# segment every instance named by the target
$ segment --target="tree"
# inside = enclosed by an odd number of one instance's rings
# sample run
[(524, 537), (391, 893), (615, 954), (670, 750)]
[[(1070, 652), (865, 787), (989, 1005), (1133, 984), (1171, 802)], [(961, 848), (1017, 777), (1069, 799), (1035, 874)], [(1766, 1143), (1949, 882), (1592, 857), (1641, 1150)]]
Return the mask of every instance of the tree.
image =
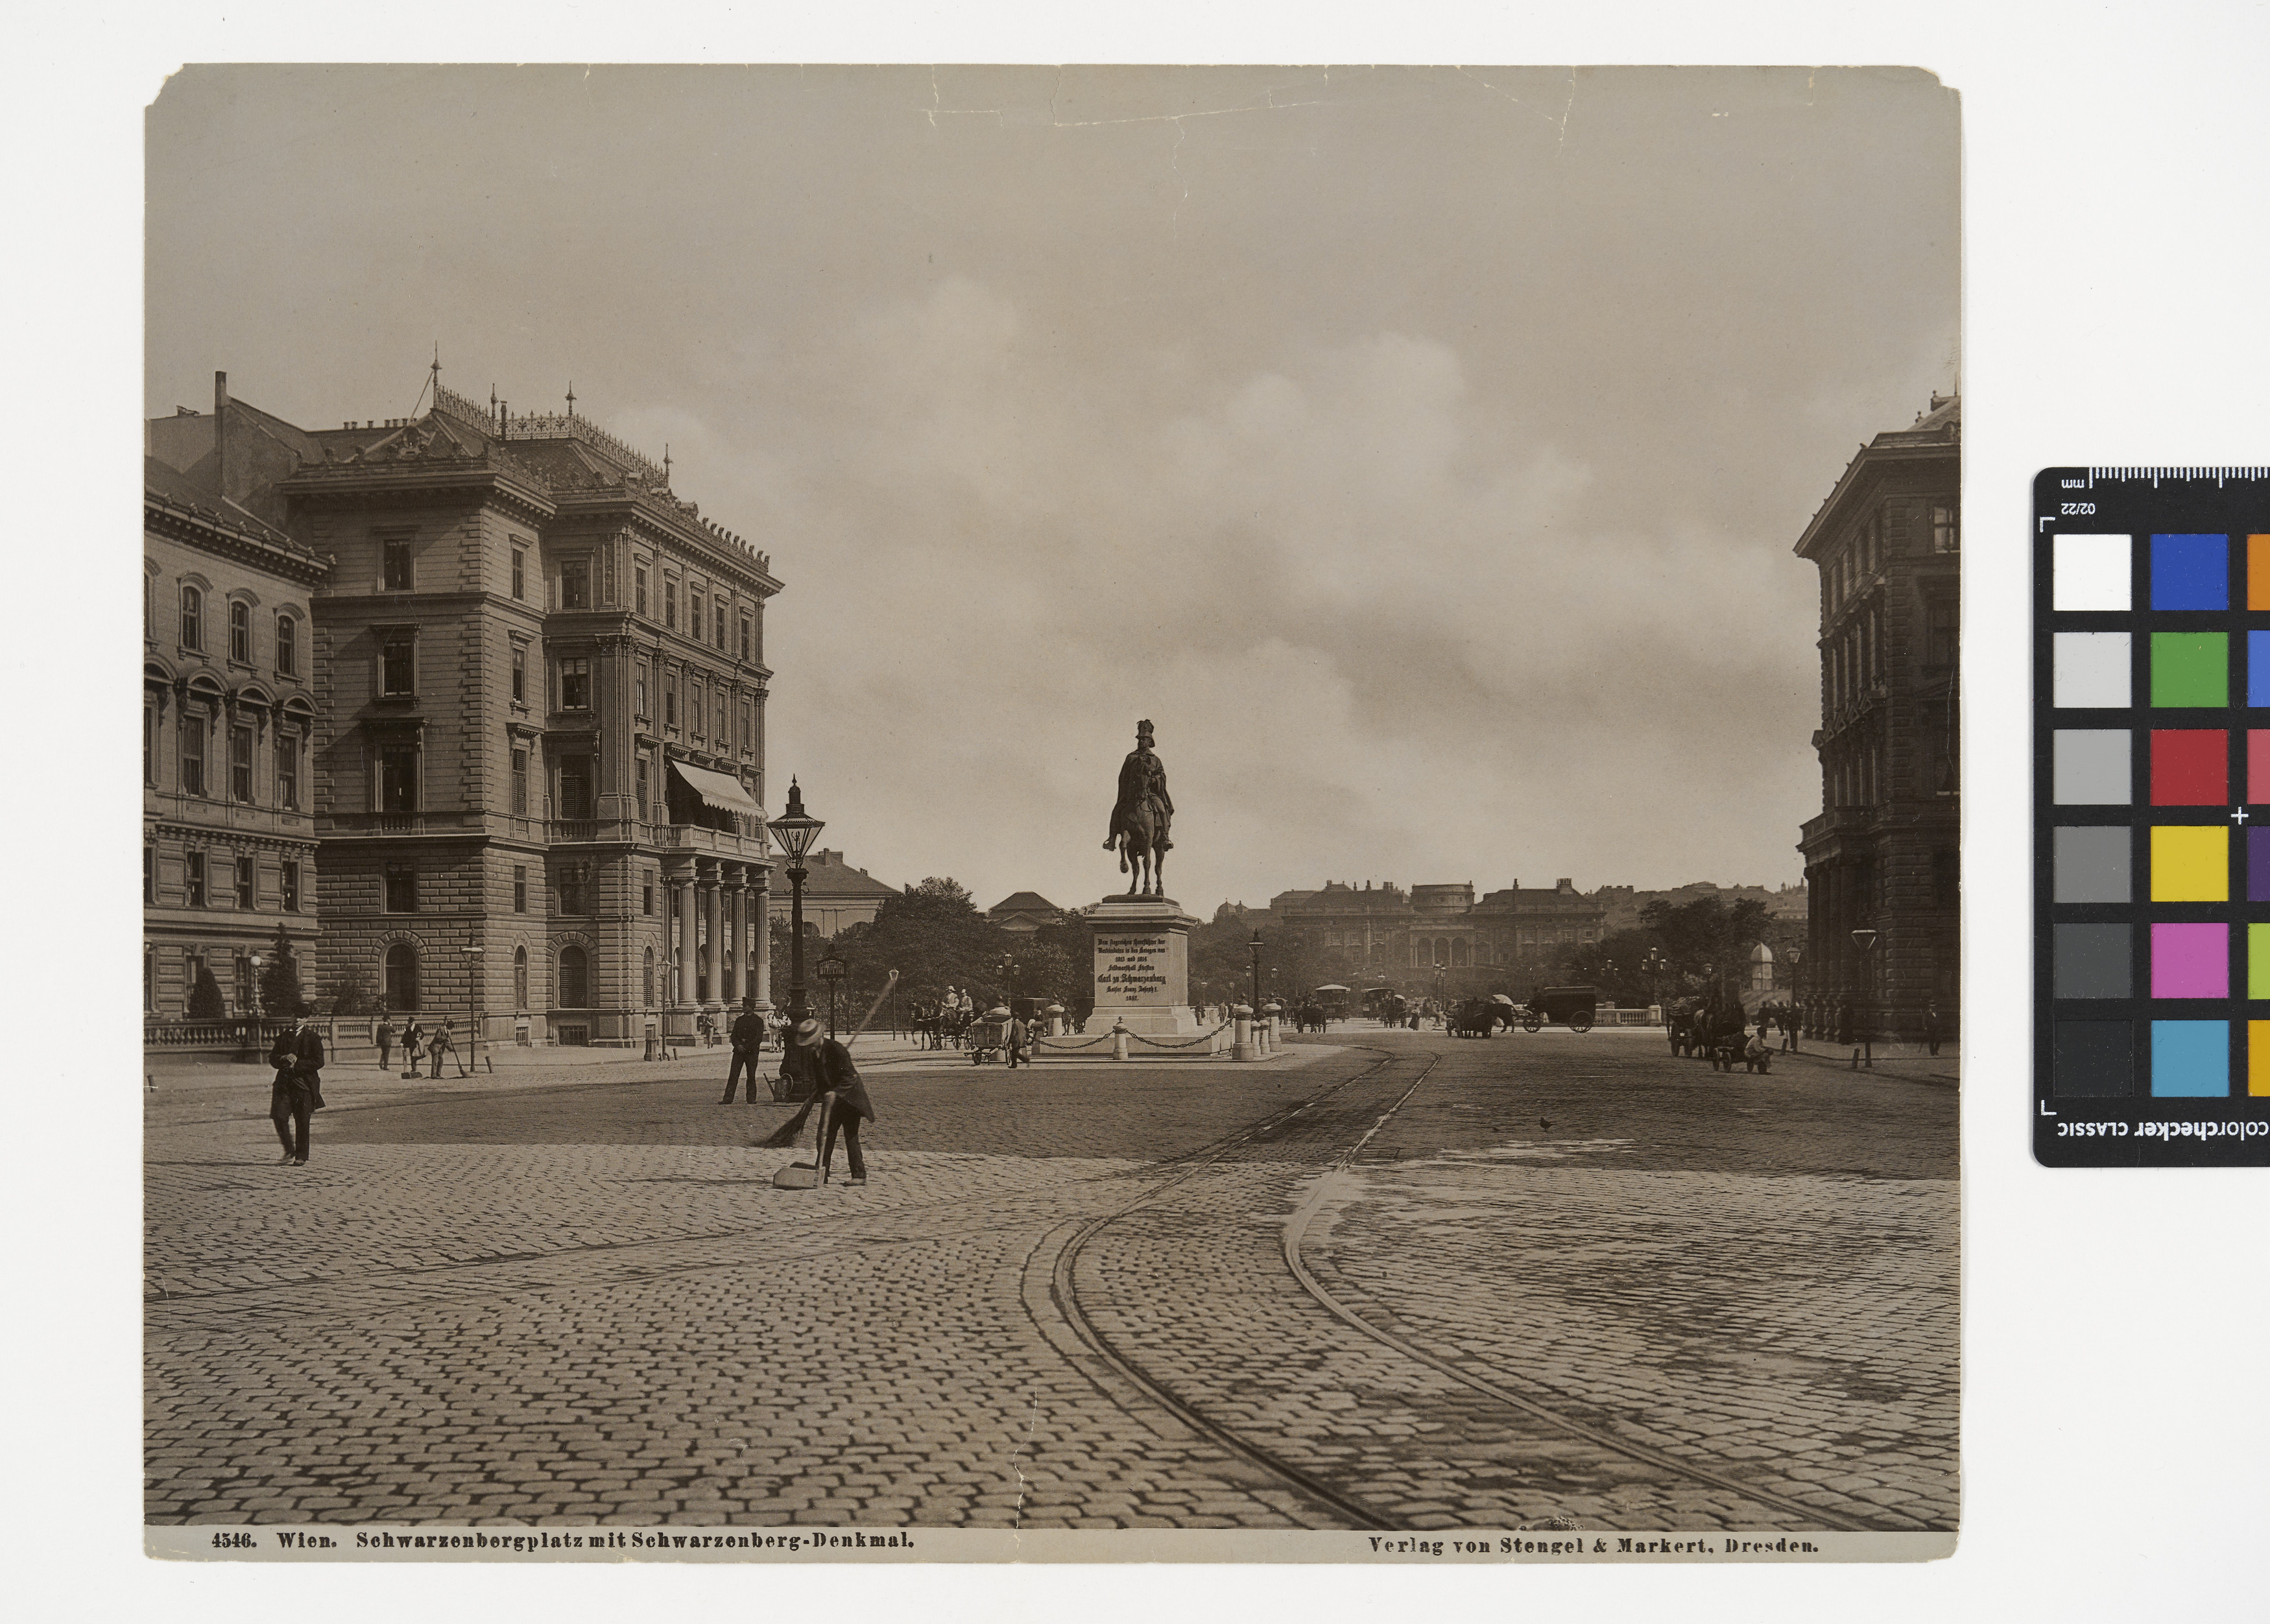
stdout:
[(201, 960), (188, 1000), (187, 1015), (191, 1020), (214, 1020), (225, 1017), (226, 1006), (222, 993), (208, 965)]
[(375, 1012), (376, 1000), (360, 968), (350, 966), (340, 972), (333, 983), (330, 1013), (335, 1016), (353, 1016)]
[(894, 968), (899, 971), (901, 999), (935, 998), (948, 986), (970, 990), (973, 999), (989, 1004), (1009, 995), (1000, 965), (1005, 955), (1014, 956), (1021, 943), (979, 912), (967, 890), (949, 878), (932, 877), (882, 902), (873, 921), (853, 925), (835, 938), (830, 949), (846, 960), (851, 977), (849, 986), (872, 997)]
[(268, 963), (263, 968), (259, 981), (263, 1010), (271, 1016), (294, 1017), (308, 1012), (310, 1006), (303, 996), (296, 960), (285, 927), (279, 923)]

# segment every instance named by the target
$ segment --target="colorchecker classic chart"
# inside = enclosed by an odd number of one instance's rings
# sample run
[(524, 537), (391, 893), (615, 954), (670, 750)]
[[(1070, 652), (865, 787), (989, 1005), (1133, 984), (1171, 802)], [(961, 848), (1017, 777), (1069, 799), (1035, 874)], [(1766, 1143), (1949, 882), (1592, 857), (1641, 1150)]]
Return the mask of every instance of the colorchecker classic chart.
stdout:
[(2270, 469), (2066, 469), (2044, 471), (2035, 489), (2035, 1150), (2051, 1166), (2270, 1165)]

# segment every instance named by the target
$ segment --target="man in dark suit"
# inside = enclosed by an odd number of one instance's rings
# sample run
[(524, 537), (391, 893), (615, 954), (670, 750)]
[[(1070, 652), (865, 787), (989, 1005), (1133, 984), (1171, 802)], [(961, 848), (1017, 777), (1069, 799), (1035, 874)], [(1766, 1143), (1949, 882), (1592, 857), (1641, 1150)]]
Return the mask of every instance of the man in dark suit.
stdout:
[(758, 1103), (759, 1059), (766, 1033), (763, 1020), (751, 1008), (745, 1008), (731, 1027), (730, 1037), (732, 1052), (727, 1086), (721, 1103), (732, 1104), (742, 1076), (746, 1073), (746, 1101), (751, 1104)]
[[(827, 1104), (817, 1161), (824, 1183), (839, 1132), (843, 1139), (849, 1171), (847, 1185), (864, 1186), (867, 1174), (858, 1138), (861, 1122), (872, 1122), (876, 1113), (846, 1046), (833, 1038), (822, 1038), (818, 1020), (807, 1019), (793, 1027), (783, 1057), (783, 1073), (799, 1092), (807, 1087)], [(791, 1142), (806, 1113), (801, 1112), (773, 1137), (782, 1143)]]
[(288, 1039), (280, 1039), (270, 1057), (278, 1065), (271, 1092), (271, 1120), (283, 1146), (282, 1162), (305, 1167), (308, 1158), (310, 1117), (323, 1103), (320, 1091), (320, 1071), (326, 1060), (323, 1042), (310, 1015), (300, 1015), (296, 1033)]

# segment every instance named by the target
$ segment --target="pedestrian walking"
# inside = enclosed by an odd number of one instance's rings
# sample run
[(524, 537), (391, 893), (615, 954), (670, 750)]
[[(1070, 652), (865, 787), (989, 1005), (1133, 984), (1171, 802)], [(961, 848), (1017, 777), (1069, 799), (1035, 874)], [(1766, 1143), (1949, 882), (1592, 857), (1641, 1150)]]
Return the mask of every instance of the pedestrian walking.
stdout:
[(725, 1092), (720, 1103), (731, 1104), (745, 1072), (746, 1078), (746, 1101), (753, 1106), (758, 1101), (757, 1090), (760, 1074), (760, 1058), (765, 1039), (765, 1022), (753, 1010), (745, 1009), (734, 1022), (731, 1031), (732, 1054)]
[(1007, 1067), (1013, 1071), (1020, 1063), (1029, 1067), (1031, 1061), (1027, 1052), (1030, 1036), (1029, 1029), (1024, 1021), (1013, 1013), (1005, 1027), (1004, 1040)]
[(1942, 1039), (1940, 1013), (1934, 1002), (1926, 1006), (1924, 1031), (1929, 1054), (1933, 1057), (1939, 1056)]
[(817, 1160), (820, 1181), (826, 1182), (839, 1131), (843, 1138), (849, 1171), (847, 1185), (864, 1186), (868, 1180), (858, 1138), (861, 1121), (872, 1122), (875, 1112), (847, 1048), (835, 1038), (822, 1038), (819, 1020), (808, 1018), (793, 1027), (784, 1049), (781, 1075), (793, 1083), (818, 1090), (794, 1116), (758, 1143), (767, 1148), (785, 1148), (794, 1144), (806, 1118), (816, 1107), (822, 1111), (821, 1141)]
[[(449, 1020), (444, 1020), (430, 1038), (427, 1046), (431, 1059), (431, 1079), (439, 1079), (442, 1074), (442, 1064), (445, 1055), (455, 1057), (454, 1042)], [(463, 1077), (466, 1073), (460, 1061), (457, 1064), (457, 1075)]]
[(408, 1025), (404, 1034), (404, 1045), (405, 1070), (400, 1074), (404, 1079), (412, 1079), (418, 1077), (419, 1064), (423, 1057), (426, 1034), (421, 1026), (413, 1019)]
[(277, 1068), (271, 1088), (271, 1120), (282, 1146), (279, 1165), (306, 1166), (309, 1153), (309, 1128), (312, 1113), (324, 1105), (320, 1093), (320, 1071), (325, 1061), (324, 1044), (311, 1016), (302, 1014), (294, 1031), (279, 1036), (269, 1057)]
[(374, 1033), (374, 1038), (378, 1049), (381, 1070), (389, 1069), (390, 1056), (396, 1037), (395, 1030), (389, 1017), (382, 1014), (378, 1020)]

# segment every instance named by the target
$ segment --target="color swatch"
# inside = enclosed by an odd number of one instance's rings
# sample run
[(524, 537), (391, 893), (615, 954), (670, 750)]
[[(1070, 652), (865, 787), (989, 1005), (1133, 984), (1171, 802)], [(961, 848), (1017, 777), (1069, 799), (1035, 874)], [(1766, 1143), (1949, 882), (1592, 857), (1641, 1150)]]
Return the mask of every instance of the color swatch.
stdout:
[(2046, 471), (2036, 485), (2036, 1154), (2051, 1165), (2270, 1165), (2270, 470), (2065, 470)]

